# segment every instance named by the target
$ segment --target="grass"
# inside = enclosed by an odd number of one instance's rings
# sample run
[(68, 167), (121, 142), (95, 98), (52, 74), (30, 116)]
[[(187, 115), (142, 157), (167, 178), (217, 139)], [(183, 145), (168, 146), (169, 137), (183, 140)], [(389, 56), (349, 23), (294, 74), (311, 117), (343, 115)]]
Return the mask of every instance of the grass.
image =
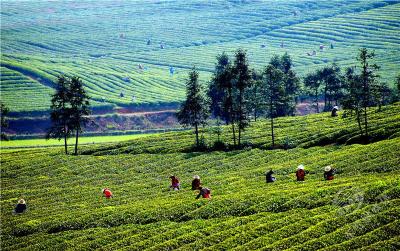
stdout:
[[(43, 139), (21, 139), (19, 140), (1, 141), (1, 148), (28, 148), (35, 147), (58, 146), (63, 146), (65, 141), (61, 140), (61, 141), (54, 139), (47, 140)], [(154, 136), (154, 134), (137, 134), (133, 135), (126, 135), (106, 136), (102, 136), (80, 137), (79, 140), (79, 144), (87, 145), (88, 144), (96, 144), (103, 143), (118, 142), (130, 140), (148, 136)], [(73, 138), (68, 139), (68, 144), (75, 144), (75, 139)]]
[[(297, 127), (307, 121), (313, 121), (309, 126), (320, 127), (325, 124), (318, 137), (329, 137), (332, 123), (340, 123), (340, 128), (347, 128), (350, 134), (352, 126), (337, 119), (333, 120), (325, 114), (291, 118), (282, 118), (278, 124), (280, 129), (291, 137), (296, 135), (299, 140), (293, 149), (283, 150), (246, 149), (237, 151), (200, 153), (181, 151), (187, 140), (184, 133), (172, 133), (136, 139), (118, 144), (112, 143), (108, 145), (108, 151), (115, 149), (114, 155), (97, 147), (88, 149), (96, 155), (65, 156), (59, 148), (2, 151), (1, 166), (1, 189), (2, 250), (144, 250), (228, 250), (285, 250), (337, 250), (385, 248), (395, 250), (398, 245), (400, 217), (400, 161), (398, 153), (400, 147), (399, 126), (395, 127), (394, 132), (367, 145), (353, 144), (331, 144), (316, 146), (313, 138), (309, 136), (309, 128)], [(371, 116), (371, 125), (379, 124), (386, 131), (396, 122), (389, 120), (400, 113), (398, 105), (386, 107), (380, 114), (370, 110), (377, 116)], [(212, 190), (212, 200), (195, 200), (196, 193), (189, 188), (193, 174), (201, 175), (202, 183)], [(29, 210), (21, 215), (13, 215), (11, 211), (20, 196), (27, 200)], [(182, 191), (168, 191), (168, 178), (172, 173), (181, 178)], [(305, 182), (295, 182), (294, 170), (298, 164), (304, 164), (308, 173)], [(323, 167), (332, 164), (338, 171), (333, 181), (323, 181)], [(271, 168), (276, 172), (277, 182), (266, 185), (263, 173)], [(108, 187), (114, 192), (114, 198), (107, 200), (100, 195), (102, 187)], [(257, 135), (257, 129), (262, 130), (265, 121), (261, 121), (248, 130), (248, 134)], [(120, 147), (134, 146), (134, 150), (125, 155)], [(265, 145), (269, 144), (267, 137), (258, 140), (265, 140)]]
[[(2, 100), (14, 111), (27, 112), (47, 110), (49, 106), (49, 95), (52, 91), (51, 83), (60, 73), (75, 74), (81, 77), (93, 100), (93, 105), (98, 107), (133, 106), (160, 106), (179, 103), (184, 97), (184, 85), (188, 70), (195, 64), (200, 72), (201, 81), (206, 84), (214, 67), (216, 55), (226, 50), (231, 55), (239, 47), (247, 50), (251, 64), (258, 69), (264, 67), (272, 55), (289, 52), (294, 61), (294, 68), (301, 75), (330, 63), (335, 62), (344, 67), (354, 64), (358, 49), (364, 46), (377, 52), (376, 62), (382, 67), (380, 73), (384, 82), (392, 84), (398, 69), (400, 50), (398, 37), (400, 2), (377, 0), (294, 1), (275, 0), (267, 4), (256, 1), (244, 2), (208, 2), (193, 0), (183, 3), (171, 1), (160, 3), (150, 1), (140, 2), (135, 1), (123, 2), (110, 6), (109, 1), (57, 2), (49, 6), (45, 1), (33, 5), (28, 2), (1, 1), (1, 22), (2, 40), (1, 84)], [(177, 71), (172, 77), (169, 72), (170, 65)], [(328, 49), (319, 52), (319, 44), (324, 44)], [(306, 56), (313, 50), (317, 50), (317, 56)], [(334, 43), (334, 49), (329, 48), (330, 43)], [(147, 46), (148, 38), (153, 42)], [(164, 49), (160, 49), (160, 43), (164, 44)], [(140, 63), (146, 70), (139, 69)], [(284, 40), (284, 48), (279, 47)]]

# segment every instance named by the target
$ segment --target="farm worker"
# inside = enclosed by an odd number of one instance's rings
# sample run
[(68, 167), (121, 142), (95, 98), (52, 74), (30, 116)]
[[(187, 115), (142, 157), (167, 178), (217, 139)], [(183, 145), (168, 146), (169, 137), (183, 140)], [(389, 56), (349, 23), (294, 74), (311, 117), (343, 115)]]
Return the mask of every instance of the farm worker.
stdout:
[(304, 169), (304, 165), (299, 165), (297, 168), (296, 173), (297, 181), (304, 181), (306, 173), (305, 173)]
[(151, 40), (149, 38), (147, 41), (147, 45), (151, 45)]
[(24, 199), (20, 199), (18, 202), (18, 203), (15, 208), (14, 212), (17, 213), (21, 213), (25, 212), (25, 211), (27, 208), (26, 203)]
[(338, 110), (338, 106), (334, 106), (331, 112), (331, 116), (334, 117), (338, 116), (337, 113)]
[(192, 190), (199, 190), (201, 185), (200, 178), (198, 175), (196, 175), (193, 177), (192, 186)]
[(270, 171), (266, 173), (266, 181), (267, 183), (271, 183), (276, 181), (276, 178), (273, 176), (271, 175), (275, 173), (271, 170)]
[(109, 188), (106, 188), (102, 189), (102, 192), (107, 199), (109, 199), (113, 197), (111, 190)]
[(179, 180), (176, 176), (172, 175), (171, 177), (170, 175), (171, 182), (171, 186), (169, 187), (176, 191), (180, 189), (180, 185)]
[(335, 169), (334, 169), (330, 166), (326, 166), (324, 169), (325, 173), (324, 171), (324, 176), (325, 180), (332, 180), (334, 179), (334, 175), (336, 171)]
[(205, 188), (199, 187), (200, 192), (199, 193), (196, 198), (197, 199), (201, 198), (199, 197), (202, 196), (202, 198), (211, 199), (211, 190), (209, 188)]

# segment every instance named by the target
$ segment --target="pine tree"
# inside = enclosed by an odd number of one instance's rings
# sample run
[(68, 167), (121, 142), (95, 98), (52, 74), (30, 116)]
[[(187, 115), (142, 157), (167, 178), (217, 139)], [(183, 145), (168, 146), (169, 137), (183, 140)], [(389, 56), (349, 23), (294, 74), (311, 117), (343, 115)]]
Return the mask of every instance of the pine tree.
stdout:
[(0, 104), (0, 108), (1, 126), (1, 140), (8, 140), (8, 136), (4, 133), (4, 128), (8, 128), (8, 122), (6, 118), (9, 112), (9, 108), (7, 107), (2, 103)]
[(363, 115), (364, 121), (364, 126), (365, 138), (368, 143), (368, 139), (369, 141), (368, 122), (367, 107), (370, 106), (371, 98), (371, 91), (373, 87), (376, 83), (376, 79), (380, 76), (376, 72), (379, 68), (379, 66), (375, 64), (370, 64), (369, 61), (375, 57), (375, 52), (370, 52), (365, 48), (361, 48), (359, 54), (357, 58), (361, 65), (360, 80), (361, 78), (362, 87), (361, 96), (360, 96), (363, 109), (364, 117)]
[(249, 67), (247, 58), (245, 50), (239, 49), (235, 55), (235, 61), (232, 70), (235, 85), (234, 86), (236, 90), (235, 95), (234, 101), (236, 117), (236, 121), (238, 125), (238, 145), (240, 148), (241, 142), (241, 134), (244, 129), (249, 126), (249, 121), (247, 109), (247, 102), (245, 99), (245, 94), (248, 89), (252, 84), (252, 76)]
[(70, 94), (70, 83), (68, 79), (64, 76), (59, 76), (56, 85), (56, 92), (52, 95), (51, 104), (51, 109), (50, 118), (52, 125), (48, 130), (46, 135), (46, 139), (54, 138), (59, 140), (64, 139), (64, 143), (65, 153), (68, 154), (67, 143), (67, 139), (71, 134), (71, 129), (72, 129), (70, 125), (71, 119)]
[(187, 126), (191, 126), (195, 127), (196, 143), (196, 147), (198, 148), (200, 147), (199, 134), (199, 125), (205, 125), (209, 114), (207, 107), (207, 103), (202, 92), (202, 89), (198, 81), (199, 74), (194, 67), (189, 73), (189, 77), (186, 83), (186, 99), (181, 105), (180, 109), (177, 113), (178, 120), (182, 125)]
[(74, 154), (77, 155), (79, 133), (81, 133), (86, 125), (89, 121), (89, 116), (91, 112), (90, 107), (90, 101), (89, 103), (90, 98), (84, 89), (83, 82), (77, 77), (72, 77), (70, 81), (70, 85), (69, 98), (71, 113), (71, 119), (70, 123), (72, 131), (75, 131), (75, 147)]
[(313, 73), (311, 73), (307, 74), (303, 81), (305, 86), (308, 88), (313, 98), (313, 102), (316, 109), (316, 112), (319, 113), (319, 99), (321, 82), (317, 72)]
[(208, 91), (208, 94), (211, 100), (211, 111), (215, 114), (216, 111), (218, 111), (218, 117), (225, 121), (225, 125), (231, 125), (232, 129), (232, 134), (234, 145), (236, 147), (236, 130), (235, 126), (236, 116), (236, 109), (234, 101), (235, 93), (235, 87), (233, 83), (233, 79), (232, 66), (229, 60), (229, 57), (224, 53), (223, 53), (217, 57), (217, 62), (212, 80), (212, 83), (210, 87), (219, 92), (217, 96), (215, 92)]
[(263, 81), (263, 92), (265, 99), (267, 110), (267, 114), (271, 121), (271, 130), (272, 148), (276, 147), (275, 146), (274, 120), (278, 115), (278, 110), (280, 105), (281, 105), (285, 95), (284, 74), (282, 70), (278, 68), (276, 68), (272, 61), (266, 68), (264, 72)]

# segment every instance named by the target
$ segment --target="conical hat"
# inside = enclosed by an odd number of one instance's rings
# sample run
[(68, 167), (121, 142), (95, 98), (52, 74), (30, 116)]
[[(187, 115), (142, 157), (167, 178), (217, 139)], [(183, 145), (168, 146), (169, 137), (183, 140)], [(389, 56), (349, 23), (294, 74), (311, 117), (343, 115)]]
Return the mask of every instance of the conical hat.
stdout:
[(326, 172), (330, 171), (332, 169), (331, 166), (327, 166), (324, 168)]

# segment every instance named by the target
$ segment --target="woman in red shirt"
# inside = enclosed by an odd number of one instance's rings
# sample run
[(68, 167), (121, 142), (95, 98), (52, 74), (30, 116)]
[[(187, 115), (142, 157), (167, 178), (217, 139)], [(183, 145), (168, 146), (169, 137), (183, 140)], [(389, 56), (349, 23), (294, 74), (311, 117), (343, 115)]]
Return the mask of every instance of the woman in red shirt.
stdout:
[(106, 188), (105, 187), (102, 191), (104, 195), (107, 199), (109, 199), (113, 197), (112, 192), (111, 193), (110, 189)]

